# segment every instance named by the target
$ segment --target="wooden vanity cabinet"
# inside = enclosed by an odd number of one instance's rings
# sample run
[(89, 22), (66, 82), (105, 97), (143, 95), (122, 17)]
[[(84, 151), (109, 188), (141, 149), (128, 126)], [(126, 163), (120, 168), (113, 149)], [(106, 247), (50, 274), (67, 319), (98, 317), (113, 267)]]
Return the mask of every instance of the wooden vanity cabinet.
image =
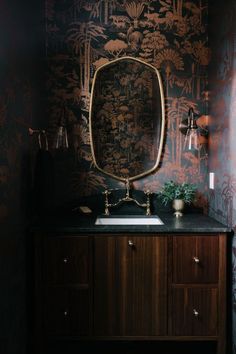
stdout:
[(121, 337), (134, 336), (148, 337), (149, 336), (163, 336), (167, 335), (167, 240), (165, 236), (158, 237), (145, 235), (130, 235), (114, 236), (110, 237), (106, 235), (104, 236), (95, 236), (94, 245), (94, 336), (117, 336)]
[[(217, 342), (217, 354), (226, 354), (226, 234), (109, 234), (51, 234), (35, 234), (35, 330), (37, 342), (42, 344), (45, 338), (65, 339), (136, 340), (143, 340), (213, 341)], [(38, 349), (38, 353), (42, 354), (43, 350)]]

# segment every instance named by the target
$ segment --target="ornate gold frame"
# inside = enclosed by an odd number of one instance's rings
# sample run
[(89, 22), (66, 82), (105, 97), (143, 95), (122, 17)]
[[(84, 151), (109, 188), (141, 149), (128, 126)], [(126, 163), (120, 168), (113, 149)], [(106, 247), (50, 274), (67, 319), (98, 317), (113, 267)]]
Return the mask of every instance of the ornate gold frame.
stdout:
[(128, 178), (130, 182), (131, 181), (138, 179), (152, 173), (155, 169), (156, 170), (159, 164), (162, 152), (164, 139), (165, 121), (165, 114), (164, 93), (163, 86), (161, 76), (158, 70), (152, 65), (144, 61), (137, 58), (128, 56), (122, 57), (108, 62), (98, 68), (95, 73), (92, 84), (90, 101), (89, 114), (89, 127), (90, 143), (93, 161), (97, 169), (101, 172), (115, 179), (123, 182), (127, 182), (127, 177), (120, 177), (106, 171), (99, 167), (96, 160), (94, 149), (92, 129), (92, 110), (94, 95), (94, 90), (97, 76), (100, 70), (101, 70), (105, 67), (114, 63), (120, 61), (127, 59), (136, 61), (141, 63), (153, 69), (157, 76), (160, 90), (161, 104), (161, 111), (162, 115), (161, 119), (162, 119), (159, 148), (157, 156), (156, 162), (152, 168), (142, 173), (132, 177)]

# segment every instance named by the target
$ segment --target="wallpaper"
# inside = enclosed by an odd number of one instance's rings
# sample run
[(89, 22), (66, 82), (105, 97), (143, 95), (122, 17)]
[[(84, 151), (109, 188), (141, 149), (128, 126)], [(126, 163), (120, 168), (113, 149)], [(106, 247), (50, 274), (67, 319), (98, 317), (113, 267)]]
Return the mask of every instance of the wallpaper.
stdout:
[[(212, 61), (210, 67), (209, 75), (211, 103), (210, 106), (210, 118), (211, 122), (210, 126), (209, 143), (209, 171), (215, 172), (215, 190), (210, 190), (209, 201), (209, 211), (212, 216), (236, 230), (236, 144), (235, 140), (236, 132), (236, 122), (235, 118), (236, 104), (236, 21), (236, 4), (234, 0), (231, 0), (224, 4), (219, 1), (210, 3), (209, 24), (209, 40), (211, 44), (212, 52)], [(234, 237), (232, 247), (232, 278), (233, 331), (233, 352), (236, 353), (236, 241)], [(217, 31), (215, 30), (217, 25)]]
[[(89, 143), (88, 114), (92, 80), (96, 69), (108, 61), (127, 55), (141, 59), (155, 66), (160, 71), (164, 85), (165, 97), (166, 125), (165, 147), (163, 151), (161, 166), (152, 175), (134, 182), (134, 188), (139, 189), (149, 188), (152, 192), (158, 192), (166, 180), (171, 179), (196, 183), (198, 187), (198, 204), (207, 209), (207, 200), (205, 194), (207, 190), (206, 176), (208, 158), (206, 142), (202, 137), (200, 149), (195, 153), (182, 151), (184, 136), (179, 130), (179, 125), (186, 117), (191, 106), (199, 117), (199, 125), (208, 125), (205, 120), (208, 86), (207, 69), (210, 58), (210, 52), (207, 40), (207, 2), (203, 0), (195, 1), (171, 0), (149, 1), (140, 0), (122, 1), (115, 0), (107, 1), (47, 0), (45, 4), (45, 23), (46, 33), (45, 52), (46, 56), (45, 69), (47, 73), (45, 95), (47, 108), (48, 126), (53, 135), (65, 106), (71, 149), (70, 156), (74, 155), (65, 171), (62, 167), (63, 163), (59, 162), (60, 179), (66, 181), (62, 192), (59, 181), (56, 193), (58, 200), (97, 193), (107, 187), (119, 187), (123, 185), (108, 178), (94, 169)], [(65, 175), (60, 174), (63, 170)]]

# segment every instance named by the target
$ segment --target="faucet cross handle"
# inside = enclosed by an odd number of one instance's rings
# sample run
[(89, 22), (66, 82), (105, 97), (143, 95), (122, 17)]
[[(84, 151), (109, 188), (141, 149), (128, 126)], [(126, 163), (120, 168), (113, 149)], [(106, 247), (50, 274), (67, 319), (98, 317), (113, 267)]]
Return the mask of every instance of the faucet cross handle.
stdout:
[(153, 193), (149, 191), (151, 190), (148, 190), (144, 191), (144, 192), (147, 197), (146, 208), (146, 215), (149, 216), (151, 215), (150, 204), (150, 195)]
[(108, 197), (111, 193), (111, 191), (106, 189), (103, 193), (102, 191), (102, 194), (105, 195), (105, 215), (110, 215), (109, 208), (109, 202)]
[(111, 194), (111, 191), (107, 189), (101, 193), (106, 196), (107, 196)]
[(154, 193), (150, 192), (150, 190), (148, 189), (143, 192), (148, 196), (149, 196)]

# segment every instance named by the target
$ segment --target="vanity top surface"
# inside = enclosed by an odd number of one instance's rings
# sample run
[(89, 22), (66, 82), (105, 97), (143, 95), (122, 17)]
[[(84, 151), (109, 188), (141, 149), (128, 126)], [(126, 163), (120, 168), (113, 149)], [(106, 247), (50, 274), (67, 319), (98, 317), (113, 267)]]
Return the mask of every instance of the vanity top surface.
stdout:
[(91, 214), (85, 215), (77, 211), (72, 213), (54, 214), (47, 214), (47, 216), (41, 216), (32, 226), (32, 231), (58, 232), (85, 233), (95, 233), (99, 234), (110, 233), (168, 233), (172, 232), (177, 233), (220, 233), (231, 232), (231, 228), (222, 224), (210, 217), (199, 213), (187, 213), (178, 219), (171, 213), (158, 213), (158, 217), (162, 220), (163, 224), (161, 225), (129, 225), (131, 224), (123, 225), (96, 225), (95, 222), (98, 215)]

